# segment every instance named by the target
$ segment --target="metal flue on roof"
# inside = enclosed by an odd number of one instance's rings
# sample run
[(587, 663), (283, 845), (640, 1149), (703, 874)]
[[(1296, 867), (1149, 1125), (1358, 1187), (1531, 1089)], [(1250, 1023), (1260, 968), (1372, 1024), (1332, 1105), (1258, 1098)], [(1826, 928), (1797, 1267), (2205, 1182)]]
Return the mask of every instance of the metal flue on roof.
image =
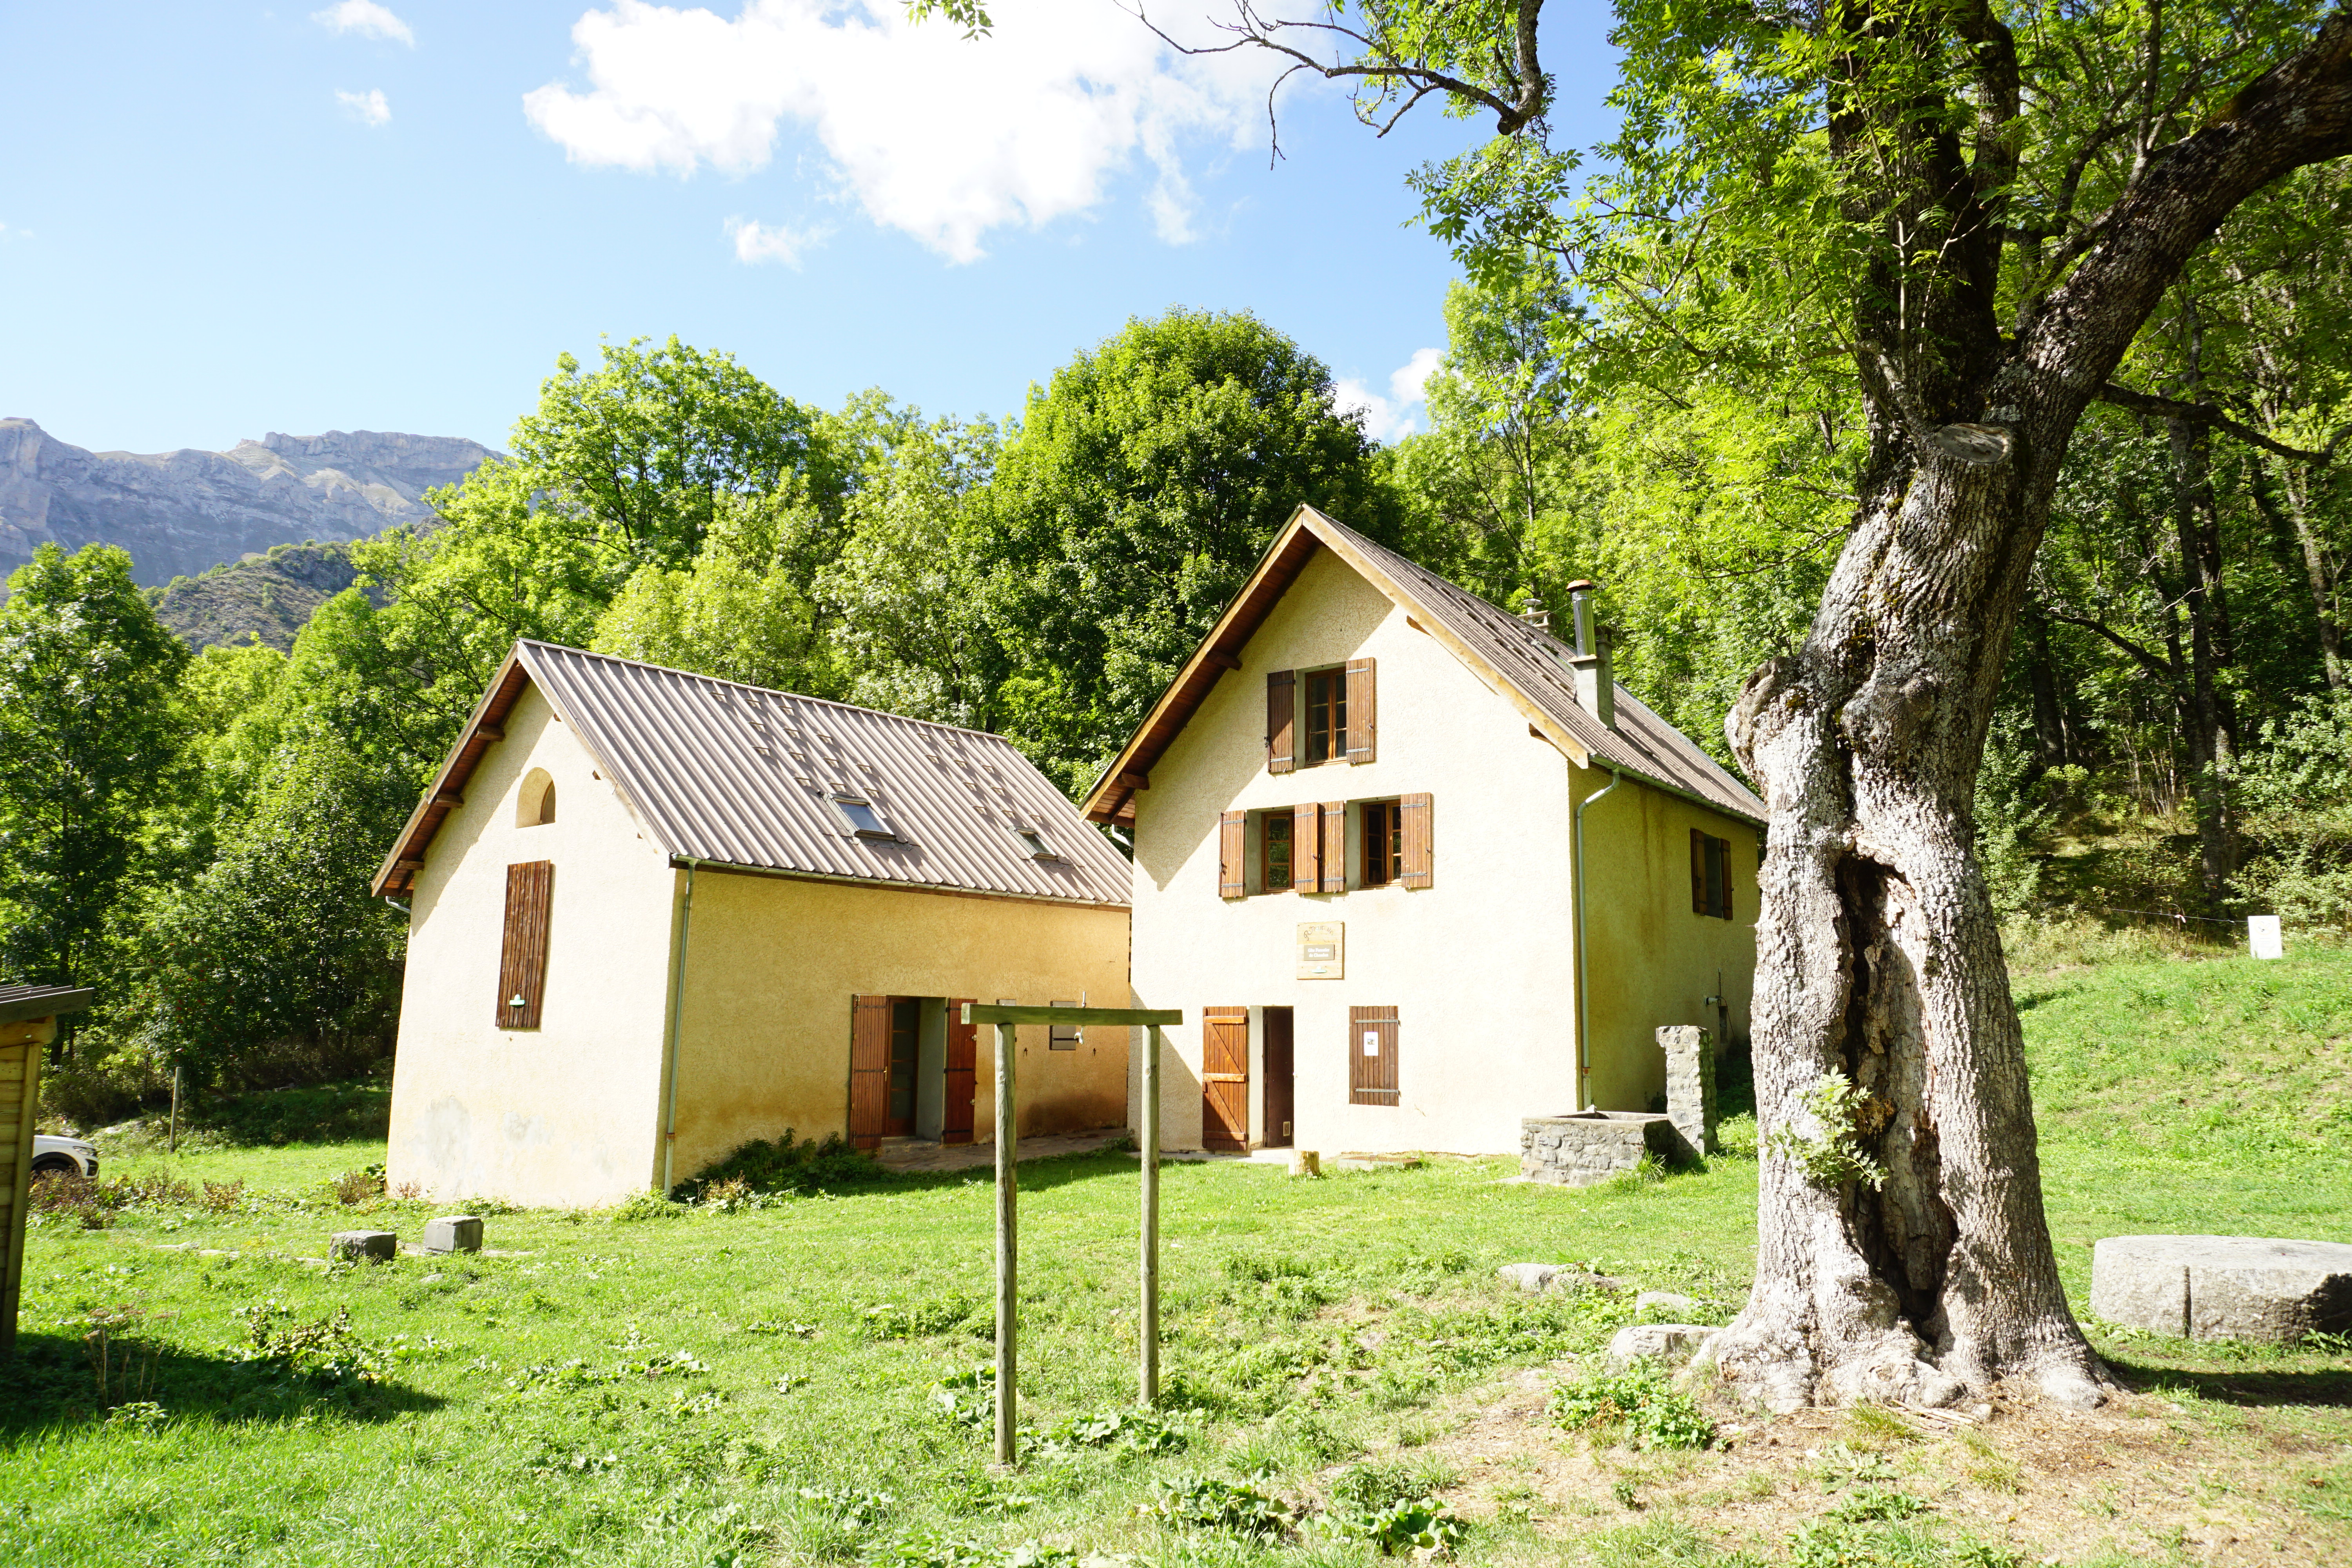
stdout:
[[(653, 837), (674, 858), (751, 868), (928, 889), (1123, 907), (1129, 902), (1129, 864), (1013, 745), (996, 736), (525, 639), (492, 687), (493, 699), (520, 674), (539, 687)], [(486, 700), (427, 799), (461, 785), (480, 751), (470, 731), (511, 709), (512, 698)], [(421, 808), (385, 876), (421, 858), (433, 827)], [(856, 803), (866, 803), (889, 836), (858, 833)]]

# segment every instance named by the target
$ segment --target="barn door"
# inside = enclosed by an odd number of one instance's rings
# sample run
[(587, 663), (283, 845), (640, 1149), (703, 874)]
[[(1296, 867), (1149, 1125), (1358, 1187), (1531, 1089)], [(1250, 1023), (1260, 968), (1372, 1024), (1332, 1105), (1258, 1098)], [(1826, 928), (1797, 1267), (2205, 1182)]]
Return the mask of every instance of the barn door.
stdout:
[(1246, 1007), (1211, 1007), (1204, 1010), (1202, 1071), (1203, 1098), (1202, 1142), (1206, 1149), (1240, 1152), (1248, 1147), (1248, 1022)]
[(851, 1047), (849, 1116), (850, 1139), (856, 1148), (870, 1151), (878, 1149), (888, 1116), (892, 1011), (890, 996), (854, 996)]
[(962, 1008), (977, 1000), (950, 998), (946, 1004), (948, 1009), (945, 1061), (945, 1095), (941, 1135), (942, 1144), (968, 1144), (972, 1142), (976, 1082), (976, 1046), (979, 1025), (964, 1022)]

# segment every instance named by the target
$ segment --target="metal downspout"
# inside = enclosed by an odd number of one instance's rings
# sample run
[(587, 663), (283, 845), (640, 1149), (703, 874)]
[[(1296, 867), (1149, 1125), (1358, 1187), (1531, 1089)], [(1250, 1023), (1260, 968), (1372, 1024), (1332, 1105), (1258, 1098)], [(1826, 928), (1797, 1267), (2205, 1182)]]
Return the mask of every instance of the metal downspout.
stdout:
[(1584, 814), (1589, 807), (1615, 790), (1622, 782), (1622, 771), (1612, 767), (1612, 782), (1577, 803), (1573, 810), (1573, 865), (1576, 947), (1577, 951), (1577, 1025), (1578, 1098), (1580, 1110), (1592, 1104), (1589, 1098), (1589, 1025), (1588, 949), (1585, 915), (1586, 855), (1584, 834)]
[(673, 975), (673, 1000), (666, 1054), (665, 1126), (661, 1191), (666, 1197), (673, 1186), (673, 1165), (677, 1117), (677, 1083), (679, 1038), (694, 885), (698, 861), (687, 859), (688, 879), (682, 906)]

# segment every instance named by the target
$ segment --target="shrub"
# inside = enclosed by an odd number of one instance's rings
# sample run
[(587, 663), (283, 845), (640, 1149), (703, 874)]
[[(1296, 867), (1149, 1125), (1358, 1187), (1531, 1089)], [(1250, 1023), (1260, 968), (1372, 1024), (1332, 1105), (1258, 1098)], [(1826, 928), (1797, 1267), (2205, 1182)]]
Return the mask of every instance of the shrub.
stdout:
[(1562, 1427), (1608, 1436), (1639, 1449), (1694, 1449), (1707, 1447), (1715, 1436), (1712, 1425), (1689, 1396), (1673, 1388), (1661, 1369), (1644, 1361), (1623, 1373), (1591, 1379), (1555, 1393), (1551, 1411)]

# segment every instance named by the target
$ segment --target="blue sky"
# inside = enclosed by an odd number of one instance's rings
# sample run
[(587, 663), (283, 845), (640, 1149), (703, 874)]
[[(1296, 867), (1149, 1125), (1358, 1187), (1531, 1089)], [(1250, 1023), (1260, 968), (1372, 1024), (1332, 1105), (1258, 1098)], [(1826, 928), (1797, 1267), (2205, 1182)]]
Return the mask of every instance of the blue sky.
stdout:
[[(1329, 89), (1285, 91), (1282, 163), (1267, 167), (1263, 59), (1178, 62), (1112, 0), (997, 0), (997, 36), (969, 44), (940, 23), (910, 32), (897, 0), (725, 0), (707, 10), (610, 1), (319, 0), (277, 10), (240, 5), (32, 5), (9, 0), (1, 64), (0, 408), (91, 448), (223, 447), (269, 430), (394, 429), (501, 442), (562, 350), (591, 357), (599, 334), (667, 336), (728, 351), (788, 395), (829, 405), (870, 385), (937, 414), (1004, 414), (1075, 351), (1171, 304), (1255, 310), (1371, 397), (1377, 431), (1412, 420), (1412, 370), (1440, 347), (1448, 256), (1410, 220), (1406, 172), (1487, 132), (1422, 109), (1385, 142), (1359, 128)], [(1559, 120), (1577, 142), (1597, 138), (1610, 66), (1604, 9), (1582, 1), (1547, 7), (1547, 54), (1561, 63)], [(1213, 0), (1181, 0), (1153, 19), (1201, 37)]]

